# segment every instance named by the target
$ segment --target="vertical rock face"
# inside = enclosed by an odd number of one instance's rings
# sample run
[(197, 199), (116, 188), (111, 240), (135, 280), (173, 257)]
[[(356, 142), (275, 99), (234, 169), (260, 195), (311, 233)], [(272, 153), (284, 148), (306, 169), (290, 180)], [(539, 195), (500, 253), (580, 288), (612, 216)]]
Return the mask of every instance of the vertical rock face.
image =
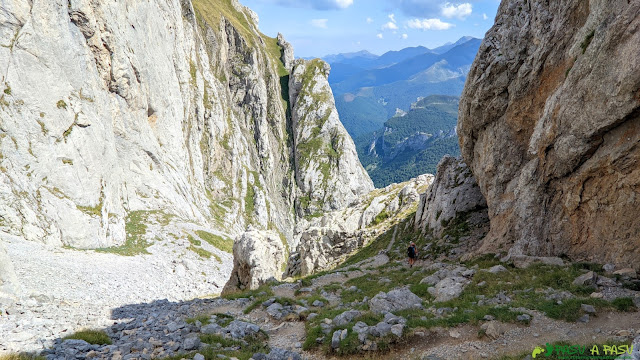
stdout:
[(637, 218), (640, 207), (640, 38), (640, 3), (636, 1), (554, 1), (542, 2), (511, 0), (502, 2), (493, 28), (487, 33), (469, 75), (460, 105), (458, 132), (464, 159), (470, 166), (487, 201), (492, 228), (484, 242), (482, 251), (496, 251), (501, 248), (508, 249), (511, 255), (567, 255), (576, 260), (617, 263), (637, 267), (640, 256), (640, 223)]
[(254, 230), (243, 233), (234, 244), (233, 250), (234, 260), (234, 267), (230, 279), (226, 284), (223, 290), (223, 294), (246, 289), (256, 289), (270, 279), (281, 280), (284, 269), (286, 259), (285, 246), (278, 234), (270, 231), (259, 231)]
[(457, 218), (462, 217), (474, 224), (480, 224), (488, 221), (486, 202), (470, 169), (462, 160), (446, 155), (438, 164), (436, 177), (426, 193), (422, 195), (416, 212), (415, 223), (417, 230), (429, 230), (437, 237), (441, 236), (448, 224)]
[(300, 195), (297, 202), (297, 211), (300, 216), (318, 215), (325, 211), (337, 210), (346, 206), (374, 189), (373, 183), (359, 161), (355, 146), (339, 119), (331, 89), (328, 82), (330, 66), (322, 60), (316, 59), (311, 61), (295, 60), (289, 83), (289, 92), (291, 101), (293, 133), (294, 138), (296, 179)]
[[(243, 232), (249, 224), (259, 229), (274, 229), (291, 240), (296, 219), (294, 204), (313, 204), (315, 209), (334, 208), (372, 188), (370, 180), (358, 162), (352, 142), (338, 120), (324, 73), (314, 74), (315, 83), (295, 94), (297, 127), (290, 124), (288, 85), (294, 50), (281, 35), (276, 39), (262, 35), (257, 28), (257, 15), (234, 0), (163, 0), (151, 2), (104, 2), (84, 0), (32, 2), (4, 0), (0, 17), (0, 212), (0, 228), (30, 240), (82, 248), (108, 247), (125, 243), (131, 212), (160, 212), (170, 218), (220, 230), (232, 236)], [(314, 144), (308, 144), (314, 125), (302, 125), (304, 117), (313, 123), (327, 112), (330, 119), (313, 134)], [(315, 113), (311, 107), (316, 96), (327, 100)], [(293, 76), (295, 85), (305, 81)]]

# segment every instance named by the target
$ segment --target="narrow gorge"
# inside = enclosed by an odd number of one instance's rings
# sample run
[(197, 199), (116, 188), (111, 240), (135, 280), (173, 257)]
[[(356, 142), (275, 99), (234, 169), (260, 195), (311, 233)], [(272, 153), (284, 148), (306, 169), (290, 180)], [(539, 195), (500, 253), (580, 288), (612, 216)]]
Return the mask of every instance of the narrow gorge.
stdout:
[[(469, 72), (459, 105), (457, 129), (445, 137), (459, 140), (462, 157), (444, 156), (435, 172), (377, 189), (358, 157), (355, 143), (341, 122), (329, 79), (331, 68), (325, 61), (295, 58), (294, 48), (281, 33), (275, 39), (260, 32), (258, 15), (237, 0), (100, 1), (96, 0), (3, 0), (0, 7), (0, 355), (33, 352), (47, 359), (319, 359), (356, 356), (428, 359), (520, 358), (523, 347), (558, 341), (612, 341), (637, 347), (632, 359), (640, 359), (640, 221), (640, 2), (632, 0), (555, 2), (524, 0), (503, 0)], [(90, 343), (74, 335), (92, 328), (107, 339)], [(413, 241), (419, 254), (416, 266), (406, 265), (407, 247)], [(457, 106), (458, 98), (433, 96), (428, 101), (446, 100)]]

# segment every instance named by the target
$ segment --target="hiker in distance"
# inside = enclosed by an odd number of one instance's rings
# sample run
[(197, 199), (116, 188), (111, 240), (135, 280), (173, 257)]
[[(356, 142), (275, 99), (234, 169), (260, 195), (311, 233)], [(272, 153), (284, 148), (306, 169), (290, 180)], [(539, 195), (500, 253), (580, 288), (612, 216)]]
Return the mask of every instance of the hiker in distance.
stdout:
[(409, 247), (408, 248), (407, 252), (408, 254), (408, 262), (411, 268), (413, 266), (418, 255), (418, 250), (417, 252), (416, 244), (413, 242), (411, 242)]

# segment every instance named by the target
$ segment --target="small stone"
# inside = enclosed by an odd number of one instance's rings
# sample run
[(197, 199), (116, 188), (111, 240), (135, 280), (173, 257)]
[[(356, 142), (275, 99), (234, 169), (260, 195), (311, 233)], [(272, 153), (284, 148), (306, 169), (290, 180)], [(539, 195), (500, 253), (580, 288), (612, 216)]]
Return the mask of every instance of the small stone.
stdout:
[(596, 284), (599, 286), (608, 287), (617, 287), (618, 285), (615, 280), (612, 279), (607, 277), (601, 276), (599, 276), (598, 275)]
[(627, 278), (636, 279), (637, 277), (638, 276), (636, 271), (632, 268), (627, 268), (619, 270), (618, 270), (612, 273), (615, 275), (622, 276), (620, 277)]
[(342, 332), (342, 330), (338, 330), (334, 332), (332, 336), (331, 345), (333, 349), (337, 349), (340, 345), (340, 339)]
[(197, 349), (200, 345), (201, 342), (199, 336), (196, 334), (192, 334), (185, 338), (183, 345), (184, 350), (190, 351), (193, 350)]
[(604, 293), (594, 292), (590, 294), (591, 299), (592, 298), (595, 298), (600, 299), (604, 297)]
[(503, 266), (501, 265), (496, 265), (487, 270), (489, 272), (495, 274), (506, 271), (508, 270)]
[(455, 339), (461, 338), (460, 337), (461, 335), (459, 331), (457, 330), (450, 330), (449, 332), (449, 336)]
[(534, 333), (533, 336), (537, 338), (538, 337), (541, 335), (538, 333)]
[(603, 266), (603, 270), (607, 273), (613, 273), (613, 272), (615, 269), (615, 265), (613, 264), (606, 264)]
[(574, 285), (581, 286), (591, 286), (595, 285), (598, 278), (597, 274), (591, 271), (577, 277), (573, 282)]
[(581, 304), (581, 308), (584, 312), (589, 314), (593, 314), (596, 312), (595, 308), (591, 305), (585, 304)]
[(484, 318), (484, 320), (488, 321), (492, 321), (495, 320), (495, 317), (491, 315), (485, 315)]
[(486, 281), (483, 281), (479, 283), (478, 284), (477, 286), (481, 288), (482, 287), (486, 286)]
[(530, 315), (526, 314), (522, 314), (522, 315), (517, 316), (517, 321), (527, 322), (530, 321), (531, 318)]
[(496, 339), (501, 336), (504, 332), (504, 330), (499, 322), (495, 321), (489, 321), (491, 322), (484, 323), (481, 327), (481, 329), (485, 331), (485, 333), (489, 338)]
[(617, 336), (626, 337), (627, 337), (631, 336), (631, 332), (627, 330), (621, 330), (616, 333)]
[(398, 337), (401, 337), (403, 333), (404, 325), (402, 324), (398, 324), (391, 326), (391, 333)]
[(578, 319), (578, 322), (583, 323), (588, 323), (590, 319), (589, 315), (587, 314), (583, 316)]
[(205, 360), (205, 359), (204, 355), (203, 355), (199, 353), (198, 353), (194, 356), (193, 360)]
[(312, 306), (317, 307), (322, 307), (324, 306), (324, 302), (317, 300), (315, 300), (312, 304)]

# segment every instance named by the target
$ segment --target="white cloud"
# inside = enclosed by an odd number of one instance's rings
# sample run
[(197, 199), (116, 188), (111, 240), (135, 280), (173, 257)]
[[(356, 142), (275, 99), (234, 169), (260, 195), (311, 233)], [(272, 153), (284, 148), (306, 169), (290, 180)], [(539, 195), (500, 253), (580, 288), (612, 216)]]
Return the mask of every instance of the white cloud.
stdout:
[(430, 19), (413, 19), (407, 22), (407, 26), (412, 29), (431, 30), (446, 30), (454, 26), (453, 24), (444, 22), (436, 18)]
[(381, 33), (379, 33), (375, 36), (379, 39), (383, 39), (383, 34)]
[(373, 23), (374, 20), (372, 18), (368, 17), (366, 20), (367, 23), (369, 24)]
[(327, 25), (328, 19), (312, 19), (310, 22), (313, 27), (326, 29), (327, 27)]
[(388, 16), (391, 21), (391, 22), (396, 23), (395, 14), (391, 13), (393, 14), (389, 14)]
[(487, 13), (483, 13), (482, 15), (484, 20), (487, 20), (488, 18), (489, 17), (485, 14)]
[(352, 5), (353, 5), (353, 0), (334, 0), (334, 1), (338, 8), (344, 9)]
[(472, 14), (472, 5), (469, 3), (464, 3), (456, 5), (449, 3), (445, 3), (442, 7), (442, 15), (448, 18), (456, 17), (460, 19), (463, 19), (467, 17)]
[(262, 2), (273, 3), (284, 6), (293, 7), (311, 8), (319, 10), (345, 9), (353, 5), (353, 0), (265, 0)]
[(382, 27), (383, 30), (397, 30), (398, 28), (398, 26), (393, 22), (389, 22), (385, 24)]
[(407, 39), (408, 38), (408, 34), (404, 33), (406, 34), (402, 34), (402, 39)]

